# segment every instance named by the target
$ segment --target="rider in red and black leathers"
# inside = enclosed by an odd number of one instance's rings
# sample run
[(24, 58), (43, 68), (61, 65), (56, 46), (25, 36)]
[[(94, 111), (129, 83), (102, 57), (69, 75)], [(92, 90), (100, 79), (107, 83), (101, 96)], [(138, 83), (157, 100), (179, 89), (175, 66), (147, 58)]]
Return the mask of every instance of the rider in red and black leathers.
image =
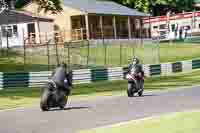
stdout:
[[(142, 65), (141, 66), (140, 62), (138, 58), (134, 58), (132, 62), (129, 66), (128, 69), (128, 73), (131, 73), (129, 74), (133, 73), (137, 75), (136, 78), (137, 83), (138, 87), (137, 88), (141, 89), (139, 90), (143, 89), (144, 79), (144, 73)], [(131, 71), (135, 70), (134, 71), (134, 72)]]

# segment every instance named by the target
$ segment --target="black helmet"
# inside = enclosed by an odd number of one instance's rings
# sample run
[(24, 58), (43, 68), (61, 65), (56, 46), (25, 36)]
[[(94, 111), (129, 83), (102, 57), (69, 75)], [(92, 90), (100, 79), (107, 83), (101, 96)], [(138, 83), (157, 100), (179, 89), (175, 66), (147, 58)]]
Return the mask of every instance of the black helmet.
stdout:
[(139, 64), (139, 62), (140, 62), (138, 58), (133, 58), (133, 62), (136, 62), (134, 63)]

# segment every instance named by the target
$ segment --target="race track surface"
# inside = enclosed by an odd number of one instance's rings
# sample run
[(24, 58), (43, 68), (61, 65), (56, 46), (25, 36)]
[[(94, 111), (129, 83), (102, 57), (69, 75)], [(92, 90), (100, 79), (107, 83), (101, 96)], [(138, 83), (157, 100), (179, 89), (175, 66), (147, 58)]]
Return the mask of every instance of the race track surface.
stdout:
[(106, 97), (98, 98), (94, 100), (76, 101), (69, 101), (69, 103), (65, 110), (54, 110), (47, 112), (42, 112), (39, 107), (33, 107), (22, 109), (8, 110), (4, 111), (0, 111), (0, 133), (71, 133), (79, 131), (85, 129), (93, 128), (117, 123), (137, 119), (157, 115), (159, 115), (171, 112), (188, 111), (186, 110), (200, 109), (200, 88), (197, 87), (190, 88), (181, 90), (165, 92), (151, 92), (145, 93), (144, 97), (137, 97), (129, 98), (125, 96), (110, 97)]

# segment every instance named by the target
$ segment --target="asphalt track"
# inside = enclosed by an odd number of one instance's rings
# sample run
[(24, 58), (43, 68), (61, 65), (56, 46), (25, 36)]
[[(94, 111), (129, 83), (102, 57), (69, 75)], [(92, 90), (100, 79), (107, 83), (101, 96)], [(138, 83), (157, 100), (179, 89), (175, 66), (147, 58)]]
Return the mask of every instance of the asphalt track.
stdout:
[(33, 107), (21, 109), (8, 110), (4, 111), (0, 111), (0, 133), (68, 133), (80, 131), (80, 130), (98, 127), (136, 119), (168, 113), (173, 112), (185, 111), (189, 110), (200, 109), (200, 87), (194, 87), (186, 89), (167, 92), (149, 92), (144, 95), (144, 97), (137, 97), (129, 98), (125, 96), (105, 97), (98, 98), (94, 100), (78, 101), (69, 101), (69, 103), (65, 110), (54, 110), (47, 112), (41, 112), (39, 107)]

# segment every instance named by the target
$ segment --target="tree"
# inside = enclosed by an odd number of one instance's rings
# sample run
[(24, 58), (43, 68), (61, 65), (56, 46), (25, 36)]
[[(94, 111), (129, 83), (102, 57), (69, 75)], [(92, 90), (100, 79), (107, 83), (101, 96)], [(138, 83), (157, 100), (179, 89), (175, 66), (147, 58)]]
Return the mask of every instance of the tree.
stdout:
[[(33, 3), (34, 1), (37, 5), (38, 3), (39, 9), (40, 10), (44, 10), (44, 12), (51, 11), (53, 13), (57, 13), (61, 11), (62, 11), (61, 0), (33, 0)], [(6, 8), (10, 9), (11, 8), (13, 4), (18, 3), (17, 6), (17, 7), (21, 7), (24, 5), (22, 4), (27, 4), (30, 0), (25, 1), (27, 0), (0, 0), (0, 7), (1, 9), (6, 7)]]
[(135, 8), (146, 13), (152, 13), (154, 15), (163, 15), (170, 10), (173, 10), (175, 12), (182, 12), (183, 10), (186, 11), (190, 11), (194, 10), (194, 5), (193, 7), (194, 1), (195, 0), (111, 0), (117, 2), (124, 5), (128, 6), (132, 8)]
[(18, 9), (22, 8), (22, 7), (27, 4), (32, 0), (16, 0), (15, 8), (16, 7)]
[(178, 11), (191, 11), (195, 9), (194, 6), (194, 0), (177, 0), (177, 3), (176, 4), (178, 8)]

